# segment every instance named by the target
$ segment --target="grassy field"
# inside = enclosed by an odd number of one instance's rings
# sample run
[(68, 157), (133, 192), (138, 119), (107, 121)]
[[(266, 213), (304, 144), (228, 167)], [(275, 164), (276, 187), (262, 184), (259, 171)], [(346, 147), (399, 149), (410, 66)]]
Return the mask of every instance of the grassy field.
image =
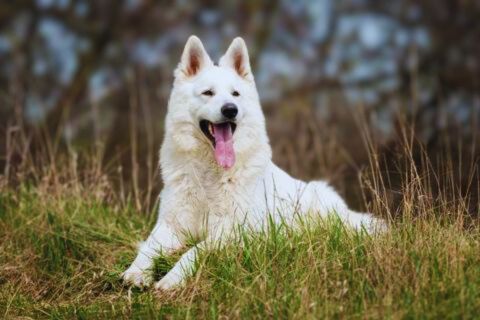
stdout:
[[(458, 215), (436, 212), (414, 219), (407, 214), (393, 224), (390, 231), (376, 238), (347, 231), (336, 221), (319, 222), (294, 231), (284, 227), (273, 228), (266, 234), (244, 234), (245, 245), (241, 248), (235, 245), (203, 255), (198, 263), (198, 269), (185, 288), (169, 293), (157, 293), (151, 290), (127, 289), (118, 278), (135, 256), (135, 242), (145, 237), (152, 226), (154, 214), (142, 214), (127, 206), (108, 205), (91, 194), (88, 188), (79, 190), (66, 185), (64, 189), (53, 192), (44, 186), (22, 186), (14, 191), (3, 190), (0, 199), (0, 318), (12, 318), (23, 316), (37, 318), (134, 318), (138, 317), (161, 318), (165, 316), (199, 318), (317, 318), (321, 317), (386, 318), (475, 318), (480, 310), (480, 229), (473, 224), (466, 229)], [(172, 263), (171, 259), (158, 259), (155, 272), (158, 277)]]
[[(200, 256), (195, 273), (185, 287), (169, 292), (133, 289), (124, 286), (119, 278), (135, 257), (137, 243), (146, 238), (156, 219), (156, 207), (149, 204), (157, 193), (151, 184), (141, 185), (135, 175), (144, 168), (134, 162), (131, 182), (124, 181), (117, 175), (123, 171), (101, 161), (97, 151), (92, 153), (69, 150), (52, 154), (53, 148), (22, 154), (22, 162), (14, 163), (15, 155), (30, 148), (28, 139), (7, 151), (6, 165), (0, 177), (0, 318), (94, 319), (133, 318), (277, 318), (310, 319), (326, 318), (421, 319), (477, 318), (480, 310), (480, 231), (478, 194), (478, 160), (474, 156), (460, 168), (455, 167), (452, 153), (446, 153), (444, 159), (434, 159), (442, 165), (436, 166), (419, 144), (414, 152), (413, 139), (406, 133), (392, 160), (393, 167), (386, 167), (368, 135), (364, 138), (370, 161), (369, 167), (359, 170), (358, 193), (363, 195), (364, 207), (389, 221), (389, 231), (374, 237), (344, 229), (338, 221), (311, 221), (295, 231), (284, 226), (271, 228), (263, 233), (242, 233), (242, 247), (232, 243), (224, 249), (204, 253)], [(175, 257), (158, 257), (153, 271), (158, 279), (169, 269), (182, 252), (178, 252)]]

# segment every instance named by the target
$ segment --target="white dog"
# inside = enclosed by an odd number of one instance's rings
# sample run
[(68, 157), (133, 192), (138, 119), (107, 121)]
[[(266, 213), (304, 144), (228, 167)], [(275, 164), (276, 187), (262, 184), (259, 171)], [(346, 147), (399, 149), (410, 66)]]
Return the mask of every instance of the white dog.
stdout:
[(125, 281), (136, 286), (149, 286), (152, 282), (151, 269), (154, 257), (160, 253), (168, 254), (182, 247), (192, 236), (201, 240), (198, 245), (188, 250), (165, 276), (154, 285), (158, 289), (169, 289), (182, 283), (192, 270), (198, 250), (204, 248), (209, 241), (216, 243), (232, 234), (238, 225), (253, 227), (255, 229), (263, 228), (271, 216), (275, 222), (282, 221), (293, 224), (295, 216), (316, 214), (322, 217), (334, 212), (347, 224), (356, 228), (363, 226), (368, 230), (372, 230), (378, 220), (367, 214), (356, 213), (350, 210), (340, 196), (326, 182), (316, 181), (307, 183), (294, 179), (274, 164), (271, 159), (271, 149), (266, 131), (265, 121), (256, 88), (245, 43), (241, 38), (235, 38), (217, 66), (212, 62), (199, 39), (192, 35), (188, 40), (176, 71), (174, 83), (168, 106), (165, 136), (160, 154), (160, 162), (164, 188), (160, 195), (159, 217), (153, 232), (140, 246), (138, 256), (122, 276)]

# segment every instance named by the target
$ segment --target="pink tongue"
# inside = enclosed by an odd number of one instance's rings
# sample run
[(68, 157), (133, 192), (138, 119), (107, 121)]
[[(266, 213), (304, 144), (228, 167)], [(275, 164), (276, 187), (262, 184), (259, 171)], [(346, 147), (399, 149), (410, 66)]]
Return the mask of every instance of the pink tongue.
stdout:
[(231, 125), (228, 123), (223, 123), (221, 124), (213, 124), (214, 128), (215, 148), (215, 158), (218, 164), (225, 169), (229, 169), (234, 165), (235, 161), (235, 155), (233, 147), (233, 143)]

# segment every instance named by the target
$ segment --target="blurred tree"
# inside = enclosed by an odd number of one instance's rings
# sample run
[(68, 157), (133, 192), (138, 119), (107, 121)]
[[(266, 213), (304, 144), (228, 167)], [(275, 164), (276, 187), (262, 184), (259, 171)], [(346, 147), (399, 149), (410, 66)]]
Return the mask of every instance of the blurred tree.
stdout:
[[(469, 140), (473, 136), (479, 114), (480, 34), (480, 1), (375, 1), (371, 0), (265, 1), (177, 1), (125, 0), (121, 1), (51, 0), (20, 0), (0, 2), (0, 126), (4, 129), (16, 113), (16, 122), (25, 121), (34, 127), (44, 124), (50, 134), (62, 133), (62, 137), (74, 142), (89, 144), (92, 139), (105, 141), (109, 155), (120, 146), (137, 139), (143, 149), (146, 140), (129, 133), (134, 126), (140, 136), (149, 134), (148, 144), (156, 146), (161, 135), (163, 114), (171, 83), (171, 75), (186, 39), (192, 33), (200, 36), (213, 57), (218, 58), (234, 36), (246, 37), (255, 69), (256, 79), (266, 112), (275, 120), (268, 124), (273, 136), (295, 128), (286, 127), (281, 115), (291, 113), (290, 105), (314, 110), (309, 113), (318, 119), (339, 121), (339, 105), (347, 110), (358, 105), (366, 106), (371, 113), (372, 124), (386, 143), (395, 137), (395, 113), (402, 112), (417, 123), (418, 136), (434, 148), (443, 131)], [(351, 126), (341, 126), (339, 136), (351, 137)]]

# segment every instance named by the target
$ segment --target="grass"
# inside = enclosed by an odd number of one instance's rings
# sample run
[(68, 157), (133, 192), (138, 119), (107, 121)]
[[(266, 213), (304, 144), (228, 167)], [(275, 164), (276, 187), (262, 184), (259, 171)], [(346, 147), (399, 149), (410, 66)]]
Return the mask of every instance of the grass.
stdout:
[[(331, 318), (416, 319), (478, 318), (480, 307), (480, 231), (478, 193), (479, 187), (477, 153), (474, 147), (469, 162), (451, 152), (445, 154), (445, 159), (430, 159), (420, 144), (418, 147), (408, 125), (401, 126), (395, 157), (389, 155), (388, 166), (376, 148), (377, 143), (360, 120), (360, 127), (370, 163), (360, 176), (365, 208), (390, 219), (390, 230), (376, 238), (347, 230), (336, 220), (312, 221), (295, 230), (282, 226), (272, 227), (262, 233), (240, 232), (244, 245), (229, 244), (226, 248), (202, 253), (197, 264), (197, 271), (184, 287), (168, 293), (126, 288), (120, 280), (120, 275), (135, 258), (137, 242), (145, 239), (155, 223), (156, 209), (150, 209), (154, 178), (151, 166), (146, 166), (150, 175), (146, 184), (137, 177), (143, 167), (138, 161), (132, 145), (132, 178), (126, 183), (122, 167), (115, 168), (115, 162), (101, 161), (104, 153), (94, 150), (93, 155), (71, 147), (64, 151), (47, 141), (37, 143), (37, 148), (31, 148), (31, 139), (22, 131), (6, 150), (4, 174), (0, 174), (0, 318), (69, 319), (112, 318), (282, 318), (305, 319)], [(170, 257), (158, 257), (153, 272), (158, 279), (170, 268), (182, 252)], [(288, 157), (300, 164), (306, 159), (293, 153)], [(321, 171), (328, 172), (330, 167), (326, 164)], [(326, 148), (324, 154), (337, 154)], [(317, 154), (309, 154), (309, 158), (316, 159)], [(453, 163), (463, 163), (458, 169)], [(140, 191), (147, 190), (147, 196)]]
[[(35, 318), (162, 318), (169, 315), (175, 318), (338, 318), (475, 318), (480, 309), (480, 229), (474, 225), (467, 228), (455, 218), (439, 218), (434, 214), (415, 219), (406, 217), (395, 222), (390, 231), (376, 238), (346, 230), (334, 220), (309, 224), (296, 231), (280, 226), (258, 234), (244, 234), (244, 245), (240, 247), (233, 244), (226, 248), (204, 254), (198, 263), (198, 269), (185, 288), (169, 293), (159, 293), (125, 288), (119, 280), (120, 274), (135, 257), (134, 243), (145, 237), (152, 226), (154, 216), (142, 215), (130, 206), (113, 206), (88, 195), (87, 189), (78, 194), (66, 192), (53, 193), (38, 186), (23, 186), (15, 192), (4, 189), (0, 197), (0, 317), (11, 318), (23, 316)], [(172, 263), (172, 259), (158, 258), (155, 271), (158, 277)]]

